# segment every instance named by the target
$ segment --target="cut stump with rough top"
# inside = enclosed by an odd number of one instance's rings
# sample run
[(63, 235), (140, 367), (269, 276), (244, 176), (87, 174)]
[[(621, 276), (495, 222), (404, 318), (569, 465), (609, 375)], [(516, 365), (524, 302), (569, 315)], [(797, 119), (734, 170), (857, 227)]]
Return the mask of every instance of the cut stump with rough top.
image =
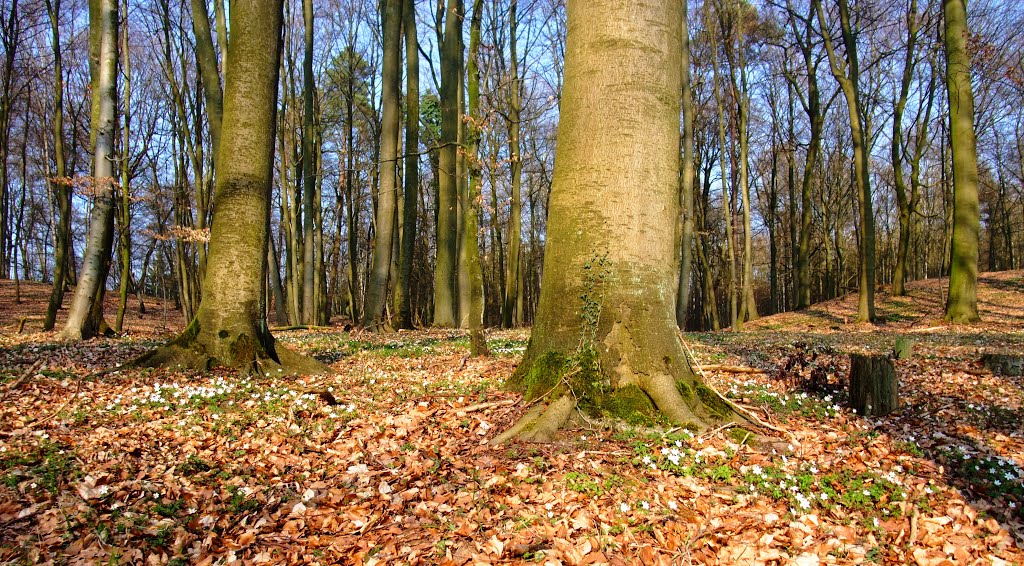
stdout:
[(882, 416), (888, 414), (899, 408), (898, 382), (894, 365), (890, 357), (882, 355), (851, 354), (849, 385), (850, 406), (860, 416)]

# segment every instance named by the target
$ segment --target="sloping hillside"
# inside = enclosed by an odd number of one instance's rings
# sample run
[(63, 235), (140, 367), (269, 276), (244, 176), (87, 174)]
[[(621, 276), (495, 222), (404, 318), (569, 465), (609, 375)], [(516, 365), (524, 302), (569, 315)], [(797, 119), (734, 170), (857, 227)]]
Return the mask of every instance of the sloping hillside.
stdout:
[[(27, 333), (40, 331), (51, 291), (51, 284), (23, 281), (19, 282), (3, 279), (0, 283), (0, 332), (17, 332), (24, 322), (22, 331)], [(139, 296), (132, 294), (129, 298), (125, 319), (125, 330), (130, 333), (143, 335), (166, 334), (178, 331), (183, 327), (181, 312), (176, 310), (173, 302), (147, 296), (143, 297), (145, 312), (141, 312)], [(117, 290), (107, 292), (105, 299), (105, 312), (109, 323), (113, 324), (119, 302)], [(57, 327), (59, 328), (67, 316), (67, 309), (72, 299), (73, 288), (65, 294), (63, 308), (58, 312)]]
[(968, 326), (947, 324), (942, 319), (949, 279), (932, 279), (908, 283), (908, 296), (891, 296), (887, 287), (876, 290), (876, 313), (878, 320), (877, 325), (856, 325), (851, 323), (856, 319), (858, 294), (851, 293), (842, 297), (813, 305), (806, 310), (769, 316), (744, 324), (744, 330), (763, 330), (813, 331), (817, 333), (883, 330), (900, 331), (922, 331), (936, 326), (994, 332), (1006, 332), (1024, 329), (1024, 271), (989, 272), (980, 274), (978, 294), (979, 310), (983, 320), (981, 324)]

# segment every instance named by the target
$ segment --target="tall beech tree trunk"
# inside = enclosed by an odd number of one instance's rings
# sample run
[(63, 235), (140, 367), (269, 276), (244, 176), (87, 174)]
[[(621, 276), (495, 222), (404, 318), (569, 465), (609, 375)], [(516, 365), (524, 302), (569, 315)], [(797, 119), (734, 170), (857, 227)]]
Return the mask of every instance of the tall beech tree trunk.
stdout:
[(441, 66), (440, 104), (441, 108), (441, 130), (439, 156), (439, 167), (436, 259), (435, 272), (433, 326), (452, 327), (456, 325), (458, 234), (458, 193), (457, 189), (458, 133), (460, 128), (458, 95), (462, 74), (459, 66), (463, 14), (459, 0), (448, 0), (444, 24), (445, 28), (440, 48)]
[(116, 78), (118, 23), (117, 4), (115, 0), (89, 0), (90, 26), (90, 56), (95, 69), (92, 89), (94, 116), (93, 134), (94, 150), (93, 183), (94, 202), (82, 268), (62, 334), (66, 339), (79, 340), (95, 336), (100, 330), (94, 309), (102, 313), (102, 297), (111, 254), (114, 224), (114, 150), (116, 131)]
[(514, 438), (547, 442), (578, 408), (596, 411), (628, 405), (628, 413), (661, 413), (674, 423), (701, 428), (717, 420), (736, 418), (730, 407), (693, 377), (676, 329), (675, 310), (678, 247), (681, 36), (681, 4), (675, 0), (569, 0), (565, 73), (552, 192), (549, 201), (548, 228), (541, 293), (534, 329), (525, 357), (507, 385), (524, 392), (526, 402), (540, 401), (517, 424), (491, 441), (497, 444)]
[(208, 263), (203, 285), (204, 291), (197, 315), (182, 334), (171, 343), (140, 358), (136, 363), (142, 365), (207, 369), (213, 366), (224, 366), (271, 376), (283, 373), (311, 373), (325, 371), (326, 365), (276, 346), (267, 326), (264, 304), (274, 147), (283, 0), (232, 0), (230, 15), (232, 42), (226, 74), (220, 169), (218, 173)]
[(890, 155), (894, 174), (894, 187), (896, 195), (899, 225), (898, 245), (892, 285), (892, 294), (898, 296), (906, 295), (905, 286), (909, 254), (912, 216), (911, 199), (907, 189), (903, 168), (905, 160), (905, 145), (903, 139), (903, 119), (913, 77), (913, 71), (915, 63), (919, 24), (917, 9), (917, 0), (911, 0), (907, 14), (908, 36), (899, 97), (896, 101), (892, 123), (892, 139)]
[(61, 307), (68, 280), (68, 266), (70, 259), (72, 208), (71, 203), (72, 192), (70, 182), (66, 175), (67, 162), (64, 149), (63, 71), (59, 21), (61, 10), (61, 0), (46, 0), (46, 6), (51, 25), (52, 38), (51, 42), (54, 58), (54, 115), (53, 119), (55, 178), (48, 180), (56, 204), (58, 215), (54, 246), (54, 272), (53, 285), (42, 329), (48, 331), (54, 329), (57, 312)]
[[(727, 174), (727, 163), (729, 154), (727, 142), (726, 125), (727, 117), (724, 104), (724, 96), (719, 80), (716, 33), (712, 31), (708, 36), (711, 42), (711, 55), (713, 75), (713, 81), (712, 88), (715, 96), (718, 119), (719, 166), (723, 204), (723, 213), (725, 224), (726, 246), (728, 266), (728, 282), (729, 326), (734, 329), (742, 325), (742, 321), (739, 316), (736, 285), (736, 271), (735, 242), (733, 220), (733, 207)], [(706, 4), (706, 9), (710, 9), (710, 4)]]
[(398, 278), (395, 294), (396, 310), (398, 314), (398, 327), (408, 329), (413, 328), (412, 298), (411, 281), (417, 234), (417, 207), (419, 191), (419, 158), (418, 154), (419, 142), (419, 58), (415, 11), (411, 2), (403, 12), (403, 22), (406, 47), (407, 87), (406, 98), (405, 153), (403, 197), (403, 224), (400, 253)]
[(508, 246), (502, 314), (502, 326), (508, 328), (523, 323), (523, 315), (521, 307), (523, 277), (522, 238), (522, 168), (521, 141), (521, 87), (519, 73), (517, 33), (517, 0), (511, 0), (509, 16), (509, 27), (510, 77), (508, 105), (509, 151), (511, 179)]
[(681, 48), (681, 105), (683, 125), (682, 146), (682, 159), (679, 178), (682, 216), (679, 278), (676, 305), (676, 324), (681, 329), (685, 329), (688, 312), (693, 253), (694, 209), (694, 200), (693, 191), (695, 178), (694, 123), (695, 113), (691, 80), (690, 57), (690, 45), (688, 31), (688, 15), (687, 2), (683, 1), (681, 9), (682, 25), (683, 30)]
[(860, 71), (855, 32), (851, 24), (848, 0), (838, 0), (841, 33), (845, 51), (845, 61), (840, 59), (830, 35), (820, 0), (813, 0), (833, 75), (839, 83), (847, 102), (854, 156), (853, 165), (860, 215), (859, 292), (857, 322), (873, 322), (875, 318), (874, 298), (875, 276), (875, 230), (869, 164), (868, 129), (864, 119), (859, 82)]
[[(206, 0), (191, 0), (193, 31), (196, 43), (196, 57), (202, 81), (213, 153), (214, 168), (216, 171), (216, 162), (219, 152), (223, 107), (223, 95), (217, 61), (211, 32)], [(220, 4), (221, 0), (214, 0), (215, 6)]]
[[(121, 37), (121, 52), (124, 81), (122, 106), (123, 120), (120, 168), (120, 202), (117, 210), (120, 265), (119, 302), (113, 329), (117, 334), (122, 332), (132, 277), (131, 196), (131, 174), (129, 156), (132, 112), (131, 108), (132, 82), (130, 48), (129, 49), (127, 19), (124, 19)], [(122, 0), (121, 9), (126, 15), (128, 10), (127, 0)]]
[(366, 293), (363, 326), (372, 329), (380, 329), (384, 322), (383, 313), (387, 295), (388, 278), (394, 245), (397, 179), (396, 175), (399, 147), (401, 60), (402, 0), (386, 0), (383, 17), (384, 21), (382, 79), (382, 116), (381, 127), (379, 187), (375, 220), (371, 271)]
[(974, 103), (970, 71), (970, 57), (967, 44), (968, 38), (966, 0), (943, 0), (945, 46), (947, 63), (946, 78), (949, 107), (950, 141), (952, 156), (953, 198), (953, 223), (951, 244), (949, 290), (945, 311), (945, 319), (960, 323), (970, 323), (980, 320), (977, 308), (977, 283), (979, 235), (980, 226), (977, 152), (974, 125)]
[[(793, 73), (787, 70), (785, 74), (790, 87), (789, 93), (796, 95), (809, 121), (809, 137), (800, 188), (799, 236), (794, 239), (794, 293), (793, 304), (795, 309), (803, 309), (811, 305), (811, 248), (813, 211), (812, 204), (814, 176), (821, 150), (821, 141), (824, 124), (824, 112), (821, 106), (820, 94), (817, 77), (818, 60), (814, 53), (814, 23), (817, 0), (810, 2), (807, 15), (801, 17), (787, 0), (787, 9), (791, 29), (806, 68), (806, 86), (799, 83)], [(796, 140), (794, 131), (791, 100), (790, 105), (790, 148), (789, 179), (791, 194), (794, 186)], [(791, 231), (795, 229), (797, 223), (792, 223)], [(802, 29), (797, 24), (797, 20), (802, 24)]]
[(484, 299), (483, 275), (479, 247), (479, 229), (478, 220), (481, 210), (482, 171), (479, 153), (481, 127), (479, 50), (483, 8), (483, 0), (474, 0), (471, 14), (469, 52), (467, 68), (468, 117), (466, 131), (467, 152), (466, 157), (468, 176), (466, 205), (463, 212), (464, 222), (462, 245), (465, 252), (466, 262), (462, 265), (466, 269), (469, 286), (469, 309), (465, 316), (470, 334), (472, 355), (486, 355), (488, 351), (483, 331)]
[[(313, 57), (314, 43), (313, 32), (314, 20), (312, 0), (303, 0), (304, 42), (303, 73), (303, 105), (302, 158), (303, 196), (302, 200), (303, 228), (302, 299), (301, 315), (303, 324), (316, 325), (319, 318), (316, 297), (316, 268), (318, 252), (315, 233), (316, 228), (322, 230), (322, 226), (313, 224), (321, 203), (317, 200), (316, 159), (314, 115), (314, 98), (316, 87), (313, 69)], [(396, 43), (401, 39), (395, 39)]]
[(743, 2), (736, 2), (736, 19), (738, 60), (737, 71), (739, 76), (737, 82), (734, 74), (734, 92), (737, 97), (737, 114), (739, 145), (739, 187), (742, 199), (744, 238), (744, 257), (742, 283), (742, 305), (736, 328), (741, 329), (741, 322), (755, 320), (759, 317), (753, 289), (753, 258), (749, 171), (749, 119), (750, 99), (747, 83), (743, 20)]

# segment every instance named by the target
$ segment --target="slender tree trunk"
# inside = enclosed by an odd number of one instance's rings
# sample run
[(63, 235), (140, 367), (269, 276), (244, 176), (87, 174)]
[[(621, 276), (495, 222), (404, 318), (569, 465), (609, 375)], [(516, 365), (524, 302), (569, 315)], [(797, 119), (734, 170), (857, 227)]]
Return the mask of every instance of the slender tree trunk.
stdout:
[(346, 158), (345, 185), (347, 228), (347, 242), (348, 262), (347, 266), (349, 314), (354, 323), (359, 323), (360, 313), (358, 306), (359, 258), (358, 254), (359, 232), (359, 218), (360, 208), (355, 181), (355, 129), (354, 118), (356, 57), (354, 53), (354, 37), (350, 37), (346, 54), (347, 71), (346, 122)]
[[(119, 220), (120, 266), (119, 304), (115, 319), (114, 332), (121, 333), (123, 329), (124, 318), (127, 307), (129, 289), (132, 277), (131, 198), (131, 175), (129, 162), (131, 123), (132, 114), (131, 105), (132, 85), (131, 60), (127, 33), (128, 28), (126, 19), (121, 37), (121, 52), (124, 81), (122, 110), (124, 121), (123, 125), (120, 167), (120, 205), (118, 211)], [(122, 0), (122, 12), (128, 14), (127, 0)]]
[[(869, 140), (863, 118), (859, 77), (859, 65), (856, 40), (850, 21), (848, 0), (838, 0), (842, 37), (846, 51), (845, 64), (839, 58), (828, 32), (824, 31), (825, 45), (833, 75), (840, 84), (847, 102), (854, 156), (854, 175), (856, 183), (861, 225), (860, 240), (858, 322), (873, 322), (875, 318), (874, 303), (875, 269), (875, 230), (867, 144)], [(820, 0), (814, 0), (820, 26), (823, 30), (828, 30)]]
[(396, 298), (399, 328), (413, 329), (413, 323), (411, 283), (417, 231), (417, 207), (419, 188), (419, 73), (419, 59), (416, 20), (414, 5), (410, 2), (403, 11), (403, 22), (406, 45), (407, 85), (406, 102), (404, 183), (403, 194), (404, 201), (403, 214), (404, 218), (401, 244), (398, 281), (396, 287)]
[(283, 326), (289, 324), (289, 320), (287, 308), (287, 300), (284, 291), (280, 273), (281, 269), (278, 253), (272, 237), (268, 237), (268, 246), (267, 250), (270, 281), (275, 310), (275, 316), (277, 324)]
[(382, 318), (387, 295), (388, 278), (394, 243), (397, 181), (396, 170), (399, 148), (398, 132), (400, 117), (400, 102), (401, 58), (402, 0), (386, 0), (383, 19), (384, 23), (382, 79), (382, 108), (379, 189), (374, 228), (373, 256), (365, 302), (363, 326), (375, 330), (381, 329), (386, 321)]
[(687, 2), (683, 1), (681, 9), (682, 22), (681, 65), (681, 105), (683, 125), (682, 146), (682, 158), (679, 178), (682, 219), (680, 265), (676, 307), (676, 322), (678, 327), (685, 330), (689, 305), (690, 285), (692, 267), (694, 218), (694, 202), (693, 190), (695, 177), (694, 130), (695, 113), (691, 80), (688, 14)]
[(907, 276), (911, 229), (911, 206), (903, 170), (905, 148), (902, 123), (913, 75), (919, 24), (917, 10), (917, 0), (911, 0), (907, 15), (908, 33), (900, 93), (894, 109), (892, 132), (891, 158), (894, 174), (894, 186), (897, 202), (899, 225), (898, 246), (892, 284), (892, 294), (898, 296), (906, 295), (905, 283)]
[(742, 326), (737, 304), (735, 242), (733, 224), (733, 205), (730, 195), (726, 163), (729, 156), (726, 133), (726, 122), (727, 118), (719, 79), (716, 36), (714, 32), (709, 34), (711, 42), (713, 77), (713, 85), (718, 113), (718, 133), (721, 185), (726, 235), (726, 246), (728, 262), (729, 326), (735, 330)]
[[(222, 116), (223, 112), (223, 98), (217, 61), (211, 32), (206, 0), (191, 0), (193, 29), (196, 43), (196, 57), (203, 86), (211, 141), (213, 152), (214, 169), (216, 169), (216, 163), (220, 145)], [(222, 0), (214, 0), (215, 6), (219, 5)]]
[(947, 63), (946, 78), (949, 107), (950, 141), (952, 156), (953, 188), (953, 213), (949, 289), (945, 311), (945, 319), (960, 323), (970, 323), (980, 320), (977, 308), (978, 241), (980, 220), (979, 209), (977, 152), (974, 125), (974, 104), (970, 70), (970, 57), (967, 44), (968, 32), (965, 0), (943, 0), (945, 46)]
[(47, 331), (54, 329), (57, 312), (61, 307), (68, 280), (68, 264), (70, 260), (71, 228), (72, 215), (71, 200), (72, 194), (70, 180), (66, 176), (66, 159), (64, 149), (63, 71), (59, 21), (61, 12), (61, 0), (46, 0), (46, 6), (51, 25), (52, 38), (51, 43), (54, 56), (54, 115), (53, 119), (55, 178), (48, 180), (58, 210), (58, 220), (55, 234), (54, 267), (53, 286), (42, 328)]
[(743, 321), (755, 320), (759, 317), (753, 287), (753, 259), (751, 213), (749, 177), (749, 115), (750, 99), (747, 86), (742, 8), (743, 3), (738, 0), (737, 5), (738, 65), (739, 83), (734, 90), (738, 96), (738, 111), (737, 115), (739, 143), (739, 182), (742, 199), (744, 231), (744, 257), (742, 291), (742, 308), (738, 316), (737, 331)]
[(19, 0), (11, 0), (7, 20), (3, 22), (4, 28), (3, 38), (4, 64), (2, 71), (2, 85), (0, 85), (0, 277), (10, 277), (13, 250), (10, 231), (12, 223), (9, 201), (9, 174), (7, 165), (9, 154), (12, 110), (14, 103), (13, 85), (14, 81), (16, 56), (21, 45), (21, 33), (23, 23), (19, 15)]
[(518, 0), (511, 0), (509, 15), (509, 29), (510, 75), (508, 102), (509, 151), (511, 178), (510, 208), (508, 224), (508, 249), (506, 265), (504, 301), (502, 311), (502, 326), (508, 328), (522, 323), (521, 300), (523, 276), (522, 237), (522, 166), (521, 143), (521, 80), (519, 74), (518, 45)]
[(113, 175), (114, 146), (116, 133), (116, 82), (118, 21), (116, 0), (90, 0), (90, 40), (95, 39), (95, 51), (91, 45), (90, 53), (94, 52), (95, 80), (92, 87), (96, 120), (93, 128), (95, 139), (94, 143), (93, 192), (95, 197), (82, 268), (62, 334), (66, 339), (77, 340), (92, 337), (100, 331), (92, 313), (94, 306), (102, 312), (102, 293), (109, 264), (113, 237), (114, 208)]
[(467, 314), (471, 345), (471, 354), (477, 356), (488, 354), (487, 344), (483, 333), (484, 299), (483, 275), (479, 250), (478, 221), (481, 209), (481, 196), (482, 177), (479, 142), (481, 129), (479, 52), (481, 27), (483, 14), (483, 0), (474, 0), (471, 14), (469, 52), (467, 71), (468, 115), (466, 132), (468, 180), (466, 205), (464, 211), (464, 225), (462, 245), (467, 259), (465, 265), (470, 291), (469, 310)]
[(302, 141), (303, 209), (303, 232), (304, 248), (302, 278), (302, 324), (314, 325), (319, 319), (316, 298), (315, 272), (317, 249), (315, 243), (314, 230), (322, 227), (314, 226), (315, 208), (320, 208), (320, 203), (316, 201), (316, 160), (314, 117), (314, 97), (316, 89), (313, 67), (313, 33), (314, 21), (312, 0), (303, 0), (304, 39), (305, 43), (303, 66), (303, 118)]
[(459, 0), (448, 0), (445, 18), (445, 30), (441, 47), (441, 83), (440, 87), (441, 117), (441, 135), (440, 142), (437, 229), (433, 325), (441, 327), (451, 327), (456, 325), (458, 247), (457, 243), (458, 207), (457, 175), (459, 115), (458, 86), (461, 81), (461, 75), (459, 51), (463, 14)]
[[(469, 207), (468, 184), (468, 169), (467, 158), (468, 144), (466, 96), (465, 70), (466, 72), (465, 47), (462, 34), (460, 34), (458, 66), (460, 79), (458, 83), (458, 111), (459, 121), (457, 133), (456, 180), (458, 199), (457, 232), (458, 263), (456, 276), (457, 304), (456, 308), (458, 327), (468, 329), (473, 290), (470, 276), (471, 250), (465, 245), (466, 213)], [(459, 0), (461, 13), (465, 14), (465, 0)]]

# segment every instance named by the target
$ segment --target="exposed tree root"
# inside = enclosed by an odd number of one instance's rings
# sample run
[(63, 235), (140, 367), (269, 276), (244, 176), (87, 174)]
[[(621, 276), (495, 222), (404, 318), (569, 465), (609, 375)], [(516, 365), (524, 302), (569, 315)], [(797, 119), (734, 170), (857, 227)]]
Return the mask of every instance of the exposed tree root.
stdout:
[(537, 405), (531, 409), (510, 428), (490, 441), (490, 446), (497, 446), (514, 439), (527, 442), (535, 442), (542, 443), (551, 442), (558, 431), (570, 417), (577, 406), (576, 398), (569, 394), (563, 394), (554, 401), (547, 405)]
[[(246, 374), (263, 375), (269, 377), (285, 375), (312, 375), (329, 372), (329, 367), (315, 359), (275, 344), (273, 337), (267, 332), (254, 331), (231, 334), (223, 330), (216, 334), (201, 331), (197, 321), (193, 321), (185, 331), (171, 342), (147, 353), (133, 361), (130, 365), (136, 367), (158, 367), (199, 371), (207, 371), (215, 367), (228, 367)], [(228, 344), (213, 342), (219, 338), (230, 337), (232, 341)]]

